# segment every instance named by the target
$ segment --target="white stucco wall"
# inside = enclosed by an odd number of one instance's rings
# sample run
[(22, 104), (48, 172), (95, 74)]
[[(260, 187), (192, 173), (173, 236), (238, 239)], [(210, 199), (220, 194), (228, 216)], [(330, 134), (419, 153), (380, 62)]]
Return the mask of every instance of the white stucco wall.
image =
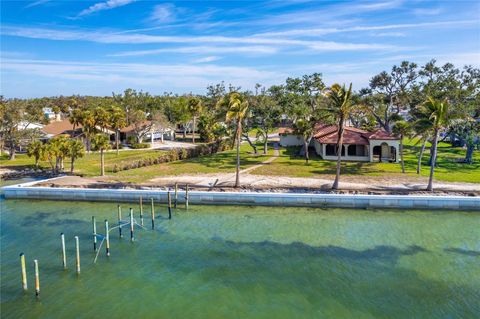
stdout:
[(284, 147), (293, 146), (303, 146), (303, 139), (302, 137), (298, 135), (289, 134), (287, 135), (281, 135), (280, 138), (280, 145)]

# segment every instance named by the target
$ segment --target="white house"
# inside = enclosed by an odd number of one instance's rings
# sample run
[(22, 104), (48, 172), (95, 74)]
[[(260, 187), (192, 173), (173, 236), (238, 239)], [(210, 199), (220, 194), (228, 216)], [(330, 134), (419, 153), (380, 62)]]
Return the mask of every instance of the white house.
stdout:
[[(400, 162), (399, 150), (400, 138), (381, 129), (371, 132), (348, 126), (346, 126), (343, 134), (342, 160), (353, 161), (376, 162)], [(323, 159), (330, 160), (337, 160), (337, 154), (336, 147), (338, 136), (338, 127), (334, 125), (317, 124), (312, 138), (309, 147), (314, 148), (316, 153)], [(280, 128), (279, 133), (281, 146), (303, 146), (303, 137), (294, 134), (292, 128)]]

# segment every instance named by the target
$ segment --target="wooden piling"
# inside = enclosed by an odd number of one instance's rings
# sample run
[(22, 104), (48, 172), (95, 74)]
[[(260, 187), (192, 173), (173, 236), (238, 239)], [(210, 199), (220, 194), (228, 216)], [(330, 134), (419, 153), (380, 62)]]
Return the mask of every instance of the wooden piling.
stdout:
[(154, 204), (154, 200), (155, 199), (151, 198), (151, 217), (152, 231), (155, 227), (155, 215)]
[(130, 228), (131, 242), (135, 241), (134, 240), (134, 225), (133, 210), (134, 209), (130, 208)]
[(35, 293), (37, 297), (38, 297), (40, 293), (40, 289), (39, 272), (38, 261), (34, 259), (35, 280)]
[(93, 234), (93, 247), (95, 253), (97, 250), (97, 239), (96, 224), (96, 220), (94, 216), (92, 216), (92, 220)]
[(143, 217), (143, 206), (142, 197), (141, 195), (139, 200), (140, 208), (140, 222), (141, 226), (144, 226)]
[(177, 208), (178, 196), (178, 184), (176, 181), (175, 185), (174, 194), (174, 206), (175, 210)]
[(26, 268), (25, 257), (24, 253), (20, 253), (21, 271), (22, 283), (22, 287), (25, 292), (28, 288), (27, 281)]
[(79, 240), (78, 236), (73, 237), (75, 238), (76, 257), (76, 271), (78, 275), (80, 272), (80, 255)]
[(186, 210), (188, 210), (189, 202), (189, 196), (188, 194), (189, 188), (188, 184), (186, 184), (185, 195), (185, 206)]
[(108, 220), (105, 220), (105, 233), (106, 249), (106, 255), (109, 256), (110, 256), (110, 252), (109, 237), (109, 233)]
[(122, 227), (121, 222), (122, 218), (121, 207), (122, 206), (118, 205), (118, 213), (117, 213), (119, 229), (119, 237), (121, 238), (123, 237), (122, 232)]
[(171, 208), (172, 210), (171, 203), (171, 195), (170, 191), (167, 192), (168, 202), (168, 218), (171, 219), (172, 215)]
[(64, 233), (61, 233), (61, 239), (62, 253), (62, 257), (63, 269), (67, 269), (66, 254), (65, 242), (65, 238)]

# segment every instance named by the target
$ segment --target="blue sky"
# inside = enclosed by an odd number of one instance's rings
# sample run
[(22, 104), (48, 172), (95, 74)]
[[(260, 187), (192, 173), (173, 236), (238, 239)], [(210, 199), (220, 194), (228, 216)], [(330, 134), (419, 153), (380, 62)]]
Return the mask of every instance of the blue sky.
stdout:
[(251, 90), (257, 82), (266, 85), (283, 83), (286, 77), (321, 72), (327, 84), (351, 82), (357, 90), (367, 85), (372, 76), (406, 59), (422, 64), (435, 57), (440, 63), (449, 61), (458, 66), (469, 64), (480, 66), (480, 1), (410, 1), (402, 0), (358, 1), (310, 1), (306, 0), (260, 1), (180, 1), (172, 2), (123, 0), (71, 1), (1, 1), (1, 94), (7, 97), (31, 97), (78, 94), (109, 95), (129, 87), (157, 94), (165, 92), (184, 93), (204, 93), (207, 85), (222, 81)]

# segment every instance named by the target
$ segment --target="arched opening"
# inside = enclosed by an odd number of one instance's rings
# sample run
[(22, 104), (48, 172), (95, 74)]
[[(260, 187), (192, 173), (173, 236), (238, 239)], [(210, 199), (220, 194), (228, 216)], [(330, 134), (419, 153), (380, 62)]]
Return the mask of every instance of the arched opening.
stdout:
[[(337, 152), (336, 150), (337, 146), (334, 144), (327, 144), (326, 147), (326, 155), (329, 156), (337, 156)], [(342, 151), (341, 156), (345, 156), (345, 147), (346, 146), (342, 145)]]

